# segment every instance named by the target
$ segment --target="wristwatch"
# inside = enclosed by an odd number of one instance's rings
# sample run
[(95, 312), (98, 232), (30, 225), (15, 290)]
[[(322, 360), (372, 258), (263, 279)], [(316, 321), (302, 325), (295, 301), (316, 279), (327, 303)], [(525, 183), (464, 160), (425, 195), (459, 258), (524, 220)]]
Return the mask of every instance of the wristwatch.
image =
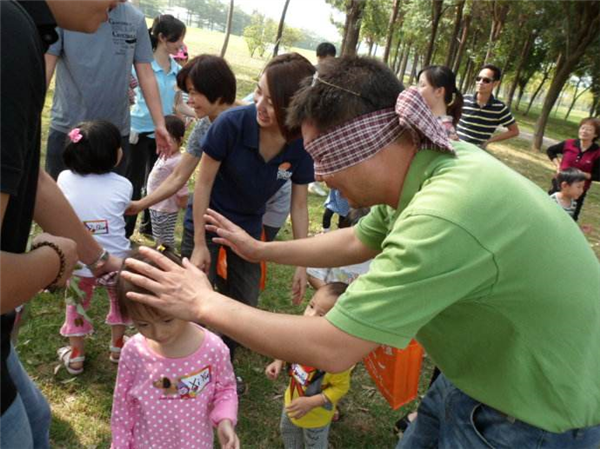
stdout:
[(107, 250), (103, 249), (102, 252), (98, 258), (93, 262), (89, 264), (86, 264), (86, 266), (89, 270), (94, 271), (102, 267), (108, 260), (110, 256), (110, 254)]

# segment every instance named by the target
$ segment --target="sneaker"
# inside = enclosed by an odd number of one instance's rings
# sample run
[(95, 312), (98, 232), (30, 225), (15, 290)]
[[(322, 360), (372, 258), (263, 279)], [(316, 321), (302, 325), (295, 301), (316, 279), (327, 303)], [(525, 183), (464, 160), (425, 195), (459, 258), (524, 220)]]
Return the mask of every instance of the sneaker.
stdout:
[(236, 377), (236, 386), (237, 396), (241, 396), (245, 394), (247, 390), (247, 386), (246, 384), (241, 377), (237, 376)]
[(308, 189), (309, 192), (315, 194), (319, 196), (326, 197), (328, 194), (318, 182), (314, 182), (309, 184)]

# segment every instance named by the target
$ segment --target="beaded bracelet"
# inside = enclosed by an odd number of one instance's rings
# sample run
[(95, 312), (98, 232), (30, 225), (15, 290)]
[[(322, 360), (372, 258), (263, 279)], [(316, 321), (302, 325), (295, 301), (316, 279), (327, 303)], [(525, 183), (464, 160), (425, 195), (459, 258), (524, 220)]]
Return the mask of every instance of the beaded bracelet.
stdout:
[(46, 246), (50, 247), (56, 252), (59, 257), (60, 261), (60, 266), (59, 271), (56, 277), (46, 288), (49, 289), (55, 286), (55, 285), (63, 276), (66, 269), (66, 258), (63, 252), (58, 245), (52, 242), (47, 241), (43, 241), (32, 245), (31, 249), (32, 251), (41, 247)]

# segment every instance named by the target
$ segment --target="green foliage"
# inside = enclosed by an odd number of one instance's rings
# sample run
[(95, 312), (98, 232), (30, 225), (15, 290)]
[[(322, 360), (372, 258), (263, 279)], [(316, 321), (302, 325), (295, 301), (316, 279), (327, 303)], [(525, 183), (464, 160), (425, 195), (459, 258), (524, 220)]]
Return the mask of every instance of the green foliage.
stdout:
[[(257, 52), (259, 57), (264, 57), (266, 51), (270, 46), (275, 44), (277, 33), (278, 24), (273, 19), (267, 18), (262, 14), (255, 11), (252, 16), (252, 23), (244, 29), (243, 36), (247, 44), (251, 57)], [(286, 26), (285, 25), (280, 45), (288, 51), (299, 41), (303, 38), (304, 34), (302, 30)]]
[(264, 54), (266, 47), (266, 42), (265, 31), (266, 23), (265, 16), (254, 11), (252, 15), (252, 19), (251, 24), (244, 29), (243, 34), (244, 39), (247, 43), (251, 58), (254, 57), (254, 53), (258, 50), (260, 55)]
[(366, 40), (369, 45), (374, 44), (381, 44), (384, 40), (386, 36), (389, 20), (391, 14), (392, 4), (392, 0), (369, 0), (366, 4), (361, 26), (361, 38)]

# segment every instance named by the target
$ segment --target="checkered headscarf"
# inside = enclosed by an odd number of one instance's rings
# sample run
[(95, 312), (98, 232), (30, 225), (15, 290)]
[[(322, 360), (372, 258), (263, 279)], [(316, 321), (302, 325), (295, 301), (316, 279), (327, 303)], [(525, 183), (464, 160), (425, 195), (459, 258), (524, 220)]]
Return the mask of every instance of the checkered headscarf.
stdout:
[(409, 131), (418, 150), (429, 149), (444, 152), (455, 153), (453, 148), (443, 128), (434, 116), (416, 89), (412, 88), (402, 92), (398, 97), (395, 109), (388, 108), (362, 115), (337, 127), (306, 144), (305, 149), (313, 158), (316, 175), (329, 175), (362, 162), (377, 154), (380, 150), (394, 141), (405, 131)]

